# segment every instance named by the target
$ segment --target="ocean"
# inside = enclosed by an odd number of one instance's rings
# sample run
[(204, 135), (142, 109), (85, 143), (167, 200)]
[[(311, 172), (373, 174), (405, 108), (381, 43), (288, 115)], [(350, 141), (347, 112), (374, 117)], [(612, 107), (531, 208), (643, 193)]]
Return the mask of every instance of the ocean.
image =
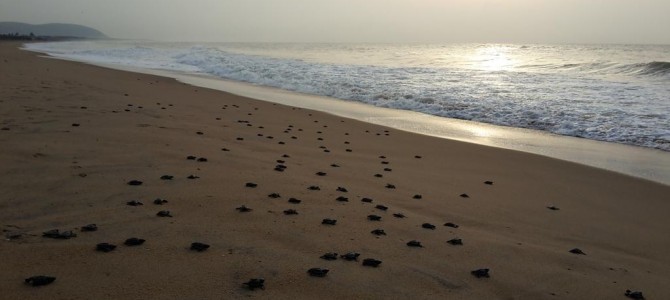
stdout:
[(89, 62), (200, 74), (303, 93), (360, 102), (381, 107), (414, 111), (442, 117), (544, 131), (556, 134), (670, 151), (670, 45), (554, 45), (532, 44), (304, 44), (282, 43), (172, 43), (143, 41), (102, 40), (27, 44), (26, 48), (59, 57)]

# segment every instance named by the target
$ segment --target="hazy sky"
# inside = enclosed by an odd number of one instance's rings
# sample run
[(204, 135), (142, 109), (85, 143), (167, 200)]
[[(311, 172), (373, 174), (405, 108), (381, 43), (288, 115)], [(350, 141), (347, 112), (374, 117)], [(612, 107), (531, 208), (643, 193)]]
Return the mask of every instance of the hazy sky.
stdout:
[(0, 0), (0, 21), (13, 21), (42, 24), (51, 22), (74, 23), (93, 27), (112, 37), (121, 38), (139, 38), (159, 40), (210, 41), (313, 42), (487, 42), (558, 43), (651, 43), (670, 44), (670, 0), (188, 0)]

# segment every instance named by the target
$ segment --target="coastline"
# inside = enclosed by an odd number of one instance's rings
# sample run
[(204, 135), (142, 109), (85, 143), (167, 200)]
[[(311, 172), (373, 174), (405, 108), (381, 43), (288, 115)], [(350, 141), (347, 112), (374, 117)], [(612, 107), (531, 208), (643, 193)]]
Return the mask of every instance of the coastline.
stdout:
[[(670, 185), (670, 153), (661, 150), (561, 135), (536, 130), (501, 126), (477, 122), (439, 117), (412, 111), (378, 107), (358, 102), (305, 94), (224, 79), (202, 74), (197, 75), (163, 70), (146, 69), (73, 60), (43, 53), (52, 58), (85, 63), (112, 69), (153, 75), (171, 78), (190, 85), (218, 90), (254, 99), (325, 112), (335, 115), (415, 133), (536, 154), (599, 168)], [(24, 49), (38, 53), (42, 53), (34, 50)]]
[[(320, 112), (246, 98), (224, 92), (182, 84), (170, 78), (107, 69), (86, 64), (45, 58), (17, 49), (18, 45), (0, 43), (4, 61), (0, 91), (2, 159), (3, 194), (0, 213), (6, 237), (1, 244), (0, 287), (7, 298), (54, 299), (120, 298), (137, 299), (268, 297), (273, 299), (310, 298), (527, 299), (622, 298), (626, 289), (642, 290), (649, 299), (670, 298), (664, 283), (670, 280), (670, 262), (665, 253), (670, 248), (668, 186), (612, 172), (537, 155), (416, 134)], [(325, 261), (318, 256), (333, 251), (341, 254), (352, 251), (384, 261), (379, 268), (361, 267), (361, 262)], [(25, 278), (38, 274), (58, 277), (54, 284), (36, 289), (22, 283)], [(41, 232), (56, 228), (75, 231), (79, 236), (68, 240), (43, 239)], [(266, 278), (266, 290), (249, 291), (241, 283), (255, 277)], [(331, 272), (324, 278), (309, 277), (306, 272), (311, 267), (327, 267)], [(111, 253), (97, 253), (94, 246), (103, 241), (120, 245)], [(201, 254), (187, 249), (193, 241), (208, 242), (212, 247)], [(141, 247), (122, 246), (123, 240), (132, 236), (148, 239)], [(469, 271), (490, 267), (492, 278), (475, 278)], [(97, 223), (98, 232), (80, 232), (81, 225)], [(321, 225), (322, 218), (337, 218), (337, 226)], [(157, 210), (171, 210), (173, 218), (156, 217)], [(234, 210), (241, 204), (255, 209), (247, 214)], [(424, 248), (406, 247), (410, 240), (422, 241)], [(387, 236), (373, 236), (370, 230), (384, 228)], [(465, 245), (453, 246), (445, 242), (460, 237)], [(125, 204), (131, 200), (144, 201), (144, 206), (132, 207)], [(370, 213), (383, 216), (380, 222), (366, 220)], [(150, 203), (158, 197), (170, 200), (161, 206)], [(209, 159), (201, 162), (185, 159), (189, 155)], [(299, 215), (284, 215), (283, 210), (295, 208)], [(290, 196), (303, 200), (300, 204), (287, 203)], [(131, 180), (142, 180), (142, 186), (126, 185)], [(567, 252), (580, 247), (586, 256)], [(442, 226), (446, 221), (461, 225), (457, 228)], [(422, 223), (435, 224), (435, 230), (422, 228)], [(275, 171), (277, 163), (288, 167), (283, 172)], [(322, 187), (318, 192), (306, 189), (312, 184)], [(374, 199), (373, 204), (360, 201), (364, 196)], [(160, 180), (165, 174), (174, 175), (173, 180)], [(394, 218), (392, 213), (403, 213), (406, 218)], [(245, 187), (250, 182), (258, 184), (256, 188)], [(387, 205), (387, 212), (374, 205)]]

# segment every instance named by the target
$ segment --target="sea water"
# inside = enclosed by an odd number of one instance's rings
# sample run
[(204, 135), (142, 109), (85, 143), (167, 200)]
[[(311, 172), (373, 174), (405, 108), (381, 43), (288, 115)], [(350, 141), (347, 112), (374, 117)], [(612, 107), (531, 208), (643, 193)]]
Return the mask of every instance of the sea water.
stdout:
[(141, 41), (102, 40), (27, 44), (27, 49), (45, 52), (54, 56), (95, 63), (108, 64), (200, 74), (292, 91), (359, 102), (382, 107), (414, 111), (442, 117), (545, 131), (557, 134), (658, 149), (670, 152), (670, 45), (553, 45), (531, 44), (368, 44), (168, 43)]

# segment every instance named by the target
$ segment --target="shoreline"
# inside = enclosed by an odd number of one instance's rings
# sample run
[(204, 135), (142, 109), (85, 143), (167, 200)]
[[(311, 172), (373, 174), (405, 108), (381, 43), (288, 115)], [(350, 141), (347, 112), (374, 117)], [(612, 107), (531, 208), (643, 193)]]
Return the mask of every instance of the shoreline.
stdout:
[(568, 136), (564, 136), (538, 130), (501, 126), (484, 123), (440, 117), (412, 111), (378, 107), (353, 101), (349, 101), (322, 96), (304, 94), (275, 88), (228, 80), (208, 75), (197, 75), (164, 70), (145, 69), (75, 60), (51, 55), (43, 52), (22, 48), (26, 51), (43, 54), (50, 58), (83, 63), (105, 68), (172, 78), (190, 85), (218, 90), (253, 99), (330, 113), (334, 115), (419, 134), (535, 154), (594, 167), (660, 183), (670, 186), (670, 153), (662, 150)]
[[(0, 214), (5, 238), (0, 243), (0, 288), (7, 299), (233, 299), (251, 297), (279, 299), (393, 299), (625, 299), (625, 290), (642, 291), (649, 300), (670, 298), (666, 285), (670, 278), (668, 200), (669, 186), (609, 171), (537, 155), (417, 134), (312, 110), (251, 99), (215, 90), (191, 86), (170, 78), (115, 70), (75, 62), (53, 59), (17, 49), (18, 45), (0, 43), (0, 129), (0, 172), (4, 179), (0, 183)], [(326, 252), (360, 252), (359, 261), (321, 259)], [(55, 283), (34, 288), (23, 281), (34, 275), (55, 276)], [(76, 238), (52, 239), (41, 236), (51, 229), (75, 232)], [(252, 278), (265, 278), (265, 290), (251, 290), (242, 284)], [(308, 276), (307, 270), (317, 267), (331, 270), (324, 278)], [(112, 252), (95, 251), (98, 242), (118, 245)], [(125, 246), (124, 241), (131, 237), (147, 239), (141, 246)], [(189, 250), (194, 241), (212, 246), (204, 252)], [(361, 265), (366, 257), (383, 261), (378, 268)], [(472, 270), (490, 269), (490, 278), (473, 277)], [(98, 231), (83, 231), (82, 226), (95, 223)], [(321, 224), (324, 218), (337, 220), (336, 225)], [(156, 213), (166, 210), (173, 217), (159, 217)], [(414, 239), (424, 247), (407, 246)], [(576, 247), (586, 254), (570, 253)], [(372, 234), (381, 228), (386, 235)], [(253, 210), (241, 212), (242, 205)]]

